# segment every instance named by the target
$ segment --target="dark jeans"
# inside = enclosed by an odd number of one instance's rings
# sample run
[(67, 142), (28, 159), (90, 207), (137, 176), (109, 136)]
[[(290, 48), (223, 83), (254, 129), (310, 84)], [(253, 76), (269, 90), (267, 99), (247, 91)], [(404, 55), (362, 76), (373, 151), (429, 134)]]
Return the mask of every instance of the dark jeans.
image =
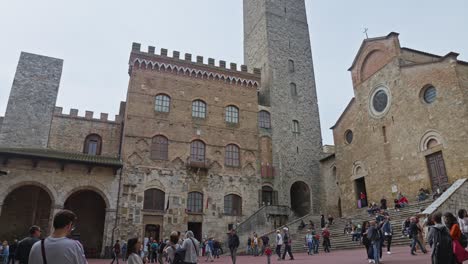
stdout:
[(423, 250), (424, 250), (423, 253), (428, 253), (423, 249), (425, 248), (422, 244), (417, 238), (418, 237), (413, 235), (411, 246), (411, 253), (414, 253), (416, 248), (416, 244), (418, 244), (422, 251)]
[(117, 264), (119, 263), (119, 260), (118, 253), (116, 254), (117, 253), (113, 253), (112, 256), (113, 258), (111, 264), (115, 263), (114, 262), (115, 260)]
[(236, 258), (237, 252), (237, 248), (230, 248), (231, 257), (232, 261), (233, 264), (236, 264)]
[(374, 260), (376, 264), (378, 264), (380, 263), (381, 253), (381, 241), (379, 240), (375, 240), (377, 241), (372, 241), (373, 257)]
[(288, 253), (290, 257), (290, 259), (294, 259), (291, 249), (291, 245), (287, 244), (285, 244), (285, 249), (283, 253), (282, 258), (284, 261), (286, 254), (287, 253)]
[(157, 251), (152, 251), (151, 254), (151, 261), (149, 262), (153, 263), (157, 263)]
[(12, 264), (15, 264), (15, 255), (14, 254), (10, 254), (8, 257), (8, 262), (7, 263), (9, 264), (10, 262), (10, 260)]
[(314, 254), (318, 254), (319, 249), (319, 245), (320, 241), (315, 239), (313, 241), (313, 248)]
[(387, 252), (388, 252), (392, 251), (389, 249), (391, 248), (392, 236), (390, 235), (386, 236), (385, 235), (385, 239), (387, 242)]
[(330, 239), (328, 238), (323, 238), (324, 253), (325, 252), (330, 252)]
[(276, 253), (278, 256), (278, 258), (281, 258), (281, 249), (282, 245), (277, 245), (276, 248)]

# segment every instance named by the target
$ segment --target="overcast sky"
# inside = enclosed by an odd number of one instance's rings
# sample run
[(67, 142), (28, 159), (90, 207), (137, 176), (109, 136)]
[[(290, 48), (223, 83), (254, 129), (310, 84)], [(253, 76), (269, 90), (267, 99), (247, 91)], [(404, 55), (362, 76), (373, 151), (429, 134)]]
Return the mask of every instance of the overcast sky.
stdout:
[[(65, 59), (57, 106), (64, 106), (64, 112), (68, 112), (70, 108), (78, 108), (83, 116), (85, 110), (94, 111), (96, 116), (105, 111), (112, 116), (118, 112), (119, 102), (125, 100), (128, 81), (127, 64), (132, 42), (140, 42), (146, 51), (146, 45), (156, 46), (156, 50), (163, 48), (210, 57), (240, 64), (243, 63), (242, 0), (85, 0), (75, 1), (53, 0), (0, 0), (0, 117), (4, 114), (20, 51), (25, 51)], [(330, 128), (335, 122), (353, 95), (353, 91), (349, 68), (364, 37), (363, 27), (369, 28), (369, 37), (383, 36), (392, 31), (399, 32), (402, 46), (442, 55), (452, 51), (460, 53), (459, 59), (468, 60), (468, 0), (398, 0), (386, 1), (364, 0), (306, 0), (318, 94), (321, 123), (324, 144), (333, 144)]]

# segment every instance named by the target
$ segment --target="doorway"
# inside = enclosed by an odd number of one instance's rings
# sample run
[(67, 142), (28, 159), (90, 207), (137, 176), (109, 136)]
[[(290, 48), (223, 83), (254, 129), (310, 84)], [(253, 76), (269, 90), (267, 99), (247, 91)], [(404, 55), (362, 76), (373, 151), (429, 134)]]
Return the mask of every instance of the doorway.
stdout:
[(106, 208), (106, 204), (103, 198), (97, 193), (91, 190), (82, 190), (74, 193), (67, 199), (64, 205), (64, 208), (72, 211), (78, 216), (75, 224), (76, 228), (72, 233), (73, 238), (80, 241), (84, 248), (85, 253), (87, 257), (95, 258), (99, 257), (102, 248), (104, 229)]
[(426, 160), (431, 181), (432, 189), (433, 191), (437, 191), (439, 187), (441, 192), (443, 189), (448, 187), (448, 179), (446, 171), (444, 159), (441, 151), (440, 151), (427, 156), (426, 155)]
[(290, 191), (291, 203), (291, 208), (296, 215), (300, 217), (304, 216), (310, 212), (311, 205), (310, 196), (310, 190), (307, 184), (301, 181), (299, 181), (294, 183), (291, 187)]
[(194, 235), (194, 236), (198, 241), (202, 241), (202, 223), (198, 222), (188, 222), (188, 230), (192, 231)]
[[(365, 181), (365, 177), (362, 177), (355, 180), (355, 182), (356, 198), (358, 202), (358, 208), (363, 208), (367, 206), (368, 204), (368, 199), (367, 194)], [(363, 200), (361, 197), (361, 193), (363, 193), (365, 198)]]
[(152, 224), (149, 224), (145, 225), (145, 236), (143, 237), (149, 238), (153, 238), (153, 240), (159, 241), (160, 235), (160, 227), (161, 226)]

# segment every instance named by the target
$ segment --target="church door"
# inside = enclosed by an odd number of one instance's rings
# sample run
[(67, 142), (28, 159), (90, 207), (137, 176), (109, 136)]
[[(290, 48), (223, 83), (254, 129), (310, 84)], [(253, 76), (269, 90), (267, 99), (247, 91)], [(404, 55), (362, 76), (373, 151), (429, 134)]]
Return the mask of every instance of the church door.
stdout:
[(442, 152), (436, 152), (436, 153), (426, 156), (426, 160), (428, 168), (432, 186), (433, 191), (436, 191), (438, 187), (442, 190), (444, 188), (448, 187), (448, 177), (447, 177), (445, 165), (443, 157)]

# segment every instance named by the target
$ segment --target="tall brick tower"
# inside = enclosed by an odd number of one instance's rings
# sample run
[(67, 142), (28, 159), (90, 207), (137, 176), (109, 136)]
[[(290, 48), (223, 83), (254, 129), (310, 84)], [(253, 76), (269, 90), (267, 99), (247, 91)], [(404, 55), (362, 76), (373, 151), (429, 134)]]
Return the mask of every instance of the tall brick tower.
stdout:
[(310, 211), (317, 213), (320, 209), (320, 190), (319, 159), (322, 145), (320, 125), (309, 31), (304, 0), (244, 0), (244, 61), (250, 67), (257, 67), (262, 69), (262, 86), (259, 92), (259, 103), (267, 108), (271, 115), (271, 124), (272, 160), (275, 171), (271, 185), (278, 193), (278, 204), (291, 206), (296, 215), (304, 215)]
[(62, 72), (63, 60), (29, 53), (22, 52), (18, 64), (9, 98), (5, 115), (0, 131), (0, 147), (47, 148), (52, 118), (57, 97)]

